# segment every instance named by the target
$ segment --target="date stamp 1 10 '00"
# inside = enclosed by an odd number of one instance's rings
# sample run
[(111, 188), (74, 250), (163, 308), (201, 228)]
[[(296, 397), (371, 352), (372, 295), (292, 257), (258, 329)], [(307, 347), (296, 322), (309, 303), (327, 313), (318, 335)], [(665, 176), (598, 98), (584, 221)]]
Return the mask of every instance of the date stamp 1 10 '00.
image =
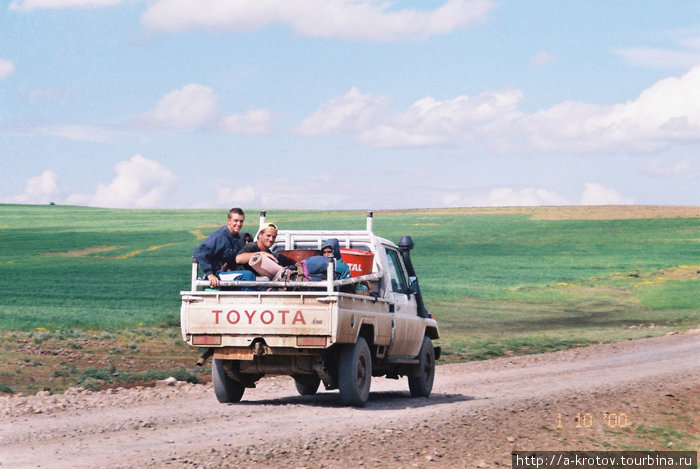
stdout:
[(567, 429), (571, 428), (578, 429), (584, 429), (593, 428), (601, 425), (605, 428), (613, 428), (622, 429), (628, 427), (629, 423), (629, 419), (627, 414), (622, 412), (603, 412), (599, 413), (587, 412), (582, 413), (577, 413), (572, 416), (560, 413), (556, 415), (556, 429)]

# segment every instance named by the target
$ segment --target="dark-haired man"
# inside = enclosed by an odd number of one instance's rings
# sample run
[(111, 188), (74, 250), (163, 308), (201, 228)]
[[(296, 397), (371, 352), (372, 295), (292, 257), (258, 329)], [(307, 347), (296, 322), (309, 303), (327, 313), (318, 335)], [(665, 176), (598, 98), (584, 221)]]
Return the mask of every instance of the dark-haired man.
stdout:
[(236, 260), (236, 256), (244, 244), (243, 238), (240, 233), (245, 219), (245, 215), (242, 209), (237, 207), (229, 210), (226, 225), (219, 228), (215, 231), (199, 245), (195, 249), (193, 254), (205, 276), (210, 281), (210, 287), (220, 287), (219, 273), (223, 271), (233, 271), (240, 274), (234, 279), (249, 281), (256, 279), (248, 270), (239, 270)]

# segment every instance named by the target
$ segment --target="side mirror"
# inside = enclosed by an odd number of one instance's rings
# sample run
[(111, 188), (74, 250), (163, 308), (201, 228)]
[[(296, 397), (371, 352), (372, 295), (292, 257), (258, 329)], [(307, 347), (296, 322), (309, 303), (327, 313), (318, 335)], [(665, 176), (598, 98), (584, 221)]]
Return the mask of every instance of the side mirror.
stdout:
[(412, 294), (416, 294), (419, 292), (418, 281), (417, 277), (413, 276), (412, 276), (410, 277), (409, 278), (409, 293)]

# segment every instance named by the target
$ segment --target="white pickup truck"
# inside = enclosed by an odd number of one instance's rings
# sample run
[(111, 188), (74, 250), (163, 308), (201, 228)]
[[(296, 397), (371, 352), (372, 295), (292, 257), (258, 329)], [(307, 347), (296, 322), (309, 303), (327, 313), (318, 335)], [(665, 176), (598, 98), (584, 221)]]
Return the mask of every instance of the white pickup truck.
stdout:
[[(322, 380), (326, 389), (339, 389), (341, 402), (360, 407), (368, 400), (372, 375), (396, 379), (406, 375), (411, 396), (429, 397), (433, 384), (436, 360), (440, 355), (440, 348), (433, 346), (432, 340), (439, 338), (438, 325), (425, 308), (409, 252), (413, 245), (411, 238), (405, 235), (397, 245), (372, 233), (372, 213), (368, 212), (366, 230), (280, 230), (273, 248), (298, 262), (310, 255), (318, 255), (324, 240), (335, 238), (340, 242), (342, 259), (349, 265), (352, 277), (334, 281), (333, 262), (329, 262), (326, 281), (271, 280), (259, 277), (257, 282), (222, 281), (222, 289), (208, 289), (208, 281), (200, 279), (197, 264), (193, 262), (191, 290), (182, 292), (181, 321), (182, 337), (189, 345), (204, 349), (198, 364), (213, 356), (212, 377), (216, 398), (223, 403), (240, 402), (246, 387), (253, 387), (263, 375), (288, 375), (294, 378), (298, 392), (303, 395), (315, 395)], [(261, 212), (261, 226), (265, 220), (265, 212)]]

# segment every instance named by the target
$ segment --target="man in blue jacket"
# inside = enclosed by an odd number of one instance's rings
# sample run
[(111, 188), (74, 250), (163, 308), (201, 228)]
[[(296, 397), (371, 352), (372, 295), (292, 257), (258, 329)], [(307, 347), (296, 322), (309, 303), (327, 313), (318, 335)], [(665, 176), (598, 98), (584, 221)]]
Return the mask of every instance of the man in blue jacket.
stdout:
[(220, 287), (219, 273), (223, 271), (234, 271), (241, 274), (235, 280), (255, 281), (255, 275), (246, 270), (240, 270), (235, 260), (236, 256), (244, 243), (243, 238), (240, 232), (245, 219), (245, 214), (241, 208), (232, 208), (228, 213), (227, 224), (219, 228), (215, 231), (199, 245), (195, 249), (193, 254), (205, 276), (209, 280), (211, 288)]

